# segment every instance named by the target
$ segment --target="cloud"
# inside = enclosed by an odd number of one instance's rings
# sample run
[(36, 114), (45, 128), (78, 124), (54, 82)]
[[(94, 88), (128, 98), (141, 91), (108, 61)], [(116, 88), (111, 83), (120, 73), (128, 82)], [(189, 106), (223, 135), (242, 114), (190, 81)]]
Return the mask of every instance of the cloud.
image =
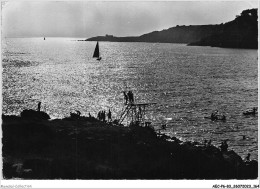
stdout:
[(100, 1), (96, 2), (90, 1), (25, 1), (20, 2), (14, 1), (3, 4), (2, 20), (3, 32), (4, 36), (25, 37), (55, 36), (56, 37), (88, 37), (107, 34), (112, 34), (118, 36), (130, 36), (139, 35), (156, 30), (160, 30), (179, 25), (188, 25), (217, 24), (234, 19), (236, 14), (240, 14), (241, 10), (257, 7), (257, 2), (252, 1), (248, 2), (242, 1), (237, 2), (227, 1), (229, 2), (217, 1), (210, 2), (200, 1), (196, 2), (192, 1), (175, 1), (131, 2), (125, 1), (121, 2), (115, 1), (116, 2)]

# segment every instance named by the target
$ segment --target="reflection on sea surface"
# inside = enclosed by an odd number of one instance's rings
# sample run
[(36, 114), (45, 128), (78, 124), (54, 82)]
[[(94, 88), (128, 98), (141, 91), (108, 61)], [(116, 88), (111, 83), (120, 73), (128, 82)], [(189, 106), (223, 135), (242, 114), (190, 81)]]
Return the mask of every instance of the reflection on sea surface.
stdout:
[[(243, 116), (242, 112), (247, 108), (257, 106), (257, 50), (229, 49), (206, 47), (193, 47), (182, 44), (136, 43), (119, 43), (99, 42), (102, 61), (91, 58), (97, 42), (84, 42), (71, 39), (55, 38), (49, 38), (45, 40), (38, 38), (25, 39), (7, 39), (3, 43), (3, 54), (2, 58), (3, 74), (3, 114), (19, 114), (24, 108), (37, 108), (37, 102), (41, 100), (43, 109), (54, 118), (68, 116), (70, 111), (77, 110), (81, 111), (84, 116), (90, 113), (96, 116), (98, 111), (111, 109), (113, 118), (118, 117), (123, 108), (123, 90), (133, 90), (136, 102), (152, 102), (157, 104), (150, 107), (146, 118), (151, 120), (156, 127), (167, 122), (167, 132), (184, 140), (204, 141), (204, 139), (211, 139), (213, 144), (219, 145), (222, 139), (229, 139), (228, 143), (230, 147), (243, 156), (249, 152), (252, 154), (252, 158), (257, 158), (257, 130), (257, 116)], [(218, 121), (214, 122), (203, 118), (216, 110), (225, 114), (227, 118), (226, 122)], [(247, 139), (242, 139), (245, 134)]]

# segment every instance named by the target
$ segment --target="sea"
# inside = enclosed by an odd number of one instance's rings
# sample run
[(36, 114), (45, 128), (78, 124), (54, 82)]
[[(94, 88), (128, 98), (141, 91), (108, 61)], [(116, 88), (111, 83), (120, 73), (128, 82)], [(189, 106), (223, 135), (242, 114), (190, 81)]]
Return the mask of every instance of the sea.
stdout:
[[(192, 46), (184, 44), (161, 43), (109, 42), (99, 42), (100, 51), (102, 60), (98, 61), (92, 58), (96, 43), (73, 38), (17, 38), (2, 38), (2, 113), (9, 115), (19, 115), (23, 109), (37, 109), (38, 102), (42, 102), (42, 110), (48, 113), (53, 119), (69, 117), (71, 112), (80, 111), (82, 115), (87, 116), (90, 114), (95, 117), (100, 110), (111, 110), (113, 119), (118, 119), (125, 108), (123, 91), (133, 91), (135, 103), (154, 103), (146, 107), (146, 121), (150, 121), (156, 130), (160, 129), (162, 124), (166, 124), (167, 128), (163, 132), (184, 141), (192, 141), (202, 143), (206, 140), (212, 140), (213, 145), (220, 146), (222, 141), (228, 139), (229, 149), (234, 151), (244, 158), (249, 152), (252, 159), (258, 159), (258, 115), (252, 116), (243, 116), (243, 111), (258, 106), (258, 50)], [(206, 118), (216, 111), (225, 115), (227, 121), (212, 121)], [(128, 124), (127, 119), (124, 124)]]

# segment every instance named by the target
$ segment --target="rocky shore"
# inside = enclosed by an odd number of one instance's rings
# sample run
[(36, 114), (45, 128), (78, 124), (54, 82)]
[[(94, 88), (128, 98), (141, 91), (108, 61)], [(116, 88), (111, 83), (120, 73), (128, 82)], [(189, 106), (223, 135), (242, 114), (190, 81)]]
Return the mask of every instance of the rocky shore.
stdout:
[(223, 150), (210, 144), (204, 144), (189, 142), (183, 142), (174, 137), (170, 137), (157, 133), (150, 127), (143, 127), (137, 126), (125, 127), (110, 123), (102, 122), (93, 117), (84, 117), (82, 116), (51, 120), (49, 115), (44, 112), (39, 112), (32, 110), (27, 110), (22, 112), (20, 116), (8, 115), (2, 115), (2, 130), (3, 136), (2, 140), (3, 172), (4, 179), (12, 179), (16, 178), (25, 179), (254, 179), (258, 178), (258, 162), (254, 160), (245, 162), (242, 158), (233, 151)]

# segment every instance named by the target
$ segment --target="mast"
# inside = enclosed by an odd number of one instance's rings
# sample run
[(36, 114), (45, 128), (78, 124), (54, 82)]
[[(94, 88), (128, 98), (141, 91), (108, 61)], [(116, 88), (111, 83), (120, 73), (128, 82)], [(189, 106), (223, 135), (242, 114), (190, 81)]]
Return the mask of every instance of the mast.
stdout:
[(99, 58), (99, 46), (98, 42), (97, 42), (93, 56), (93, 58)]

